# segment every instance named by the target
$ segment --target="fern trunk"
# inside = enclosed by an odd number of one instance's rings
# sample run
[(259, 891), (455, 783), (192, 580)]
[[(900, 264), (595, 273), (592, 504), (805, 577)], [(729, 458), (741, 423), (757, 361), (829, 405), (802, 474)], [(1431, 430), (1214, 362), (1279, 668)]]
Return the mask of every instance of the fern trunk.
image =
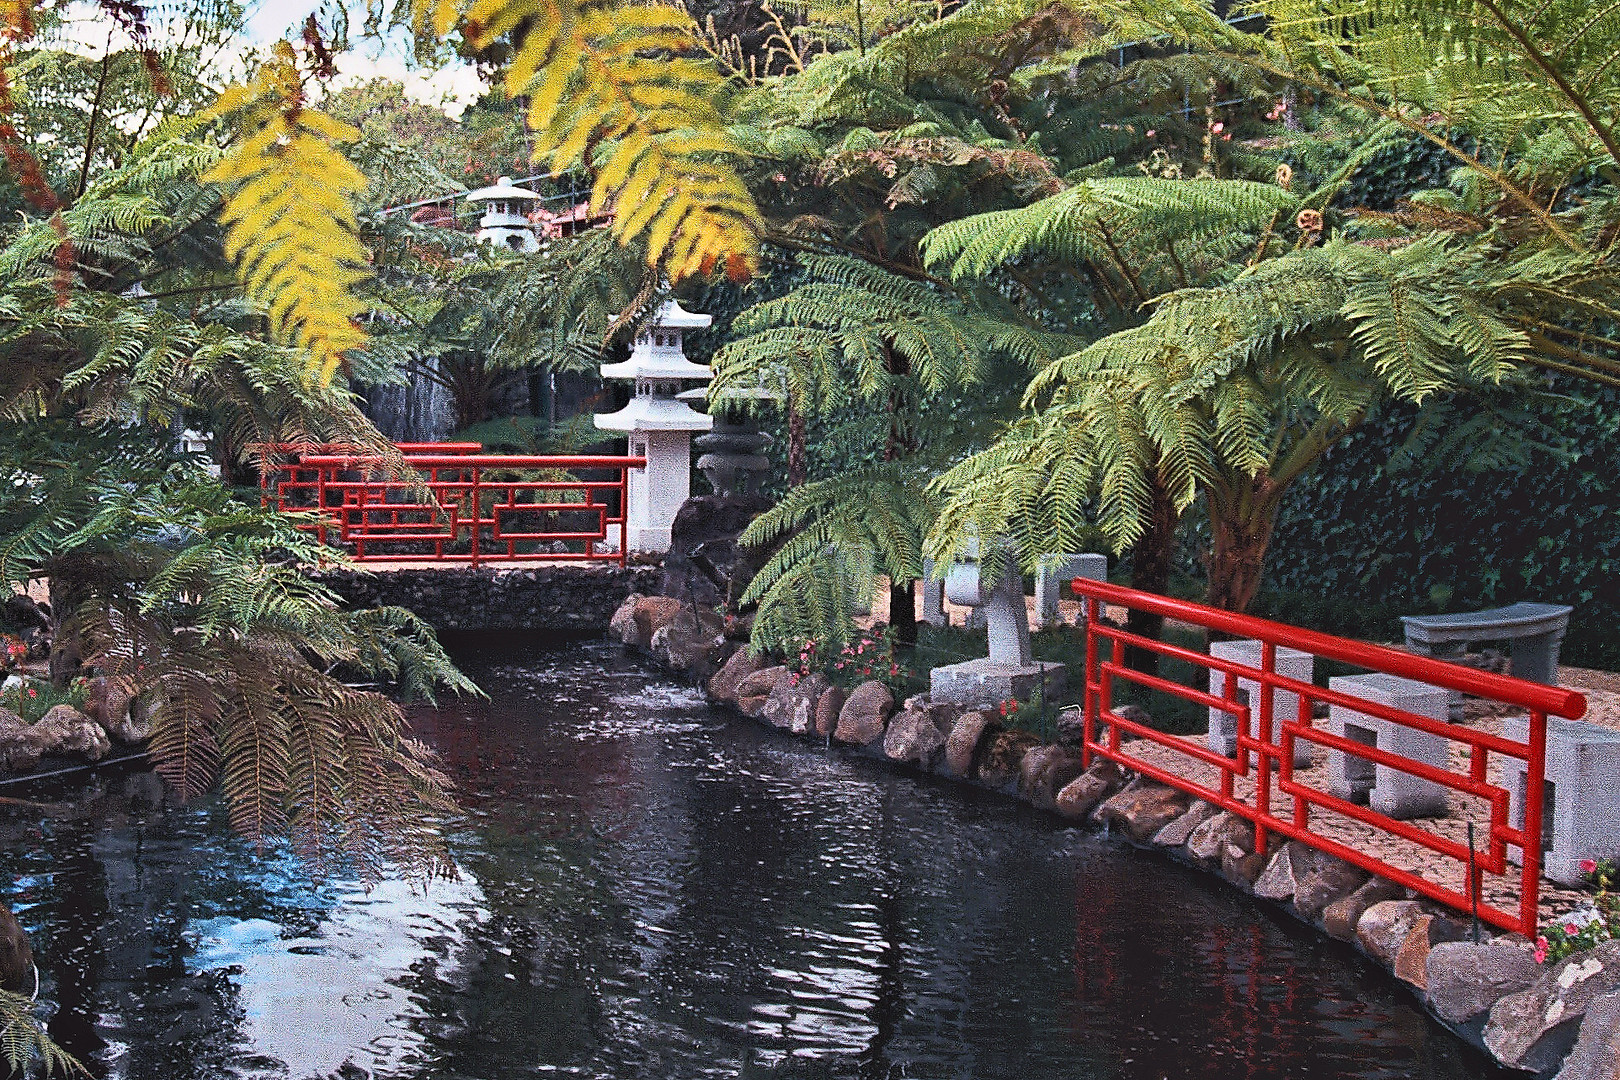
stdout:
[(1206, 602), (1212, 606), (1239, 613), (1246, 612), (1258, 593), (1262, 580), (1265, 558), (1286, 486), (1273, 481), (1268, 474), (1263, 472), (1253, 478), (1241, 477), (1227, 490), (1211, 489), (1208, 500), (1213, 542), (1210, 557)]
[(797, 402), (790, 398), (788, 404), (787, 484), (791, 487), (801, 487), (808, 480), (806, 425), (805, 417)]
[[(1149, 527), (1132, 549), (1131, 568), (1131, 588), (1163, 596), (1168, 590), (1175, 533), (1178, 517), (1172, 498), (1156, 475), (1152, 481), (1152, 501)], [(1162, 640), (1163, 616), (1131, 608), (1127, 615), (1127, 631), (1154, 640)], [(1126, 649), (1126, 665), (1136, 671), (1157, 675), (1159, 654), (1150, 650), (1132, 646)]]
[(59, 561), (49, 569), (49, 591), (51, 634), (48, 662), (49, 675), (54, 686), (61, 690), (81, 672), (84, 652), (79, 610), (85, 599), (87, 590), (77, 576), (71, 563)]
[(909, 648), (917, 645), (918, 629), (915, 606), (915, 581), (907, 581), (902, 583), (891, 583), (889, 601), (890, 625), (896, 645)]

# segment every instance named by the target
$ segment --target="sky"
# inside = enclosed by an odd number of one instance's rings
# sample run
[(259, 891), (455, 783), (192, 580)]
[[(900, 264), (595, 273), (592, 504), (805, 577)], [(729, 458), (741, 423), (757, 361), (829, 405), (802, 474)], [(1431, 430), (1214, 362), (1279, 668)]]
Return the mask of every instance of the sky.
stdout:
[[(330, 86), (334, 89), (383, 77), (403, 83), (407, 97), (456, 116), (486, 89), (471, 65), (456, 63), (435, 71), (410, 66), (410, 44), (404, 35), (397, 33), (382, 41), (358, 40), (365, 13), (364, 0), (347, 0), (355, 44), (336, 59), (338, 74)], [(246, 58), (253, 49), (261, 50), (280, 37), (297, 34), (307, 16), (321, 6), (320, 0), (246, 0), (247, 30), (239, 46), (219, 58), (219, 66), (235, 79), (246, 72)], [(96, 56), (107, 47), (111, 33), (113, 48), (127, 47), (128, 41), (110, 25), (108, 18), (86, 0), (76, 0), (68, 6), (64, 46)], [(151, 16), (155, 36), (179, 33), (179, 26), (164, 21), (155, 6)]]

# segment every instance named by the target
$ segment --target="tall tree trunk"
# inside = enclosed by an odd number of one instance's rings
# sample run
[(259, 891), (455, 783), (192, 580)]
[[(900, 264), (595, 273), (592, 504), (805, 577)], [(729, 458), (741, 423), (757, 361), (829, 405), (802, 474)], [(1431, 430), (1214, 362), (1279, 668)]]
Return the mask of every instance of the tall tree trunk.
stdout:
[(70, 566), (59, 563), (49, 569), (49, 596), (52, 624), (48, 668), (52, 684), (59, 689), (65, 688), (81, 671), (83, 658), (79, 609), (85, 598), (83, 587), (77, 584)]
[(788, 413), (787, 479), (789, 487), (799, 487), (806, 483), (808, 478), (807, 457), (806, 424), (805, 418), (796, 401), (790, 398), (787, 405)]
[(908, 648), (917, 645), (918, 629), (915, 605), (915, 580), (897, 584), (891, 582), (889, 590), (889, 621), (896, 644)]
[(1206, 602), (1212, 606), (1239, 613), (1246, 612), (1258, 593), (1262, 581), (1265, 559), (1286, 485), (1275, 484), (1265, 472), (1253, 478), (1240, 478), (1229, 493), (1211, 490), (1208, 501), (1213, 540), (1210, 558)]
[[(1133, 548), (1131, 559), (1131, 588), (1163, 596), (1168, 590), (1174, 541), (1178, 518), (1172, 499), (1156, 474), (1152, 480), (1151, 516), (1148, 529)], [(1154, 640), (1162, 640), (1163, 616), (1131, 608), (1127, 614), (1127, 631)], [(1126, 665), (1134, 670), (1154, 675), (1158, 673), (1159, 654), (1151, 650), (1133, 646), (1126, 649)]]

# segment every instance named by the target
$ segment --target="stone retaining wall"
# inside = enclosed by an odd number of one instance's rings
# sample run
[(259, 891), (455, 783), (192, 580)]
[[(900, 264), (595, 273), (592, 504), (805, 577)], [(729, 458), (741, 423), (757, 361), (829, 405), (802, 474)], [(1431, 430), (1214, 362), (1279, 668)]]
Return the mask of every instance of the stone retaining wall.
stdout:
[(629, 594), (654, 590), (663, 575), (660, 564), (619, 566), (599, 563), (551, 563), (530, 565), (330, 571), (317, 577), (355, 607), (398, 606), (408, 608), (440, 631), (520, 631), (570, 633), (599, 633), (607, 629), (612, 615)]
[(1563, 1080), (1620, 1080), (1620, 940), (1548, 965), (1536, 964), (1532, 944), (1515, 935), (1496, 936), (1484, 927), (1476, 944), (1468, 921), (1457, 913), (1300, 842), (1276, 840), (1256, 852), (1253, 824), (1176, 789), (1126, 772), (1104, 759), (1085, 769), (1079, 747), (1079, 715), (1060, 714), (1057, 743), (1047, 744), (1028, 732), (1004, 729), (992, 714), (932, 702), (922, 694), (897, 703), (888, 687), (873, 681), (845, 691), (816, 674), (802, 679), (745, 651), (746, 624), (667, 597), (630, 596), (612, 619), (611, 635), (671, 668), (702, 677), (711, 700), (786, 733), (841, 744), (850, 751), (1007, 795), (1199, 867), (1355, 947), (1410, 987), (1439, 1021), (1505, 1066)]

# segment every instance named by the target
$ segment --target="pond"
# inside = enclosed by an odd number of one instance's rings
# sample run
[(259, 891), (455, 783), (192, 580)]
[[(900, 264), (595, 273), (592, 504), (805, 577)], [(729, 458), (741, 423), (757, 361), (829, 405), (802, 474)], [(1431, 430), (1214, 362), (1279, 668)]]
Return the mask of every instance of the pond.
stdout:
[(166, 807), (150, 776), (109, 777), (88, 788), (28, 793), (35, 798), (78, 796), (73, 810), (0, 809), (0, 875), (48, 973), (43, 995), (59, 1003), (50, 1031), (107, 1076), (165, 1080), (208, 1077), (609, 1078), (752, 1077), (951, 1078), (1416, 1077), (1448, 1080), (1489, 1075), (1481, 1058), (1427, 1019), (1397, 984), (1343, 947), (1270, 915), (1216, 881), (989, 795), (977, 795), (772, 734), (709, 709), (699, 695), (601, 645), (509, 642), (464, 661), (492, 698), (415, 712), (420, 732), (440, 749), (469, 815), (455, 842), (462, 878), (421, 893), (393, 881), (367, 892), (351, 881), (308, 882), (285, 856), (256, 854), (228, 834), (218, 806)]

